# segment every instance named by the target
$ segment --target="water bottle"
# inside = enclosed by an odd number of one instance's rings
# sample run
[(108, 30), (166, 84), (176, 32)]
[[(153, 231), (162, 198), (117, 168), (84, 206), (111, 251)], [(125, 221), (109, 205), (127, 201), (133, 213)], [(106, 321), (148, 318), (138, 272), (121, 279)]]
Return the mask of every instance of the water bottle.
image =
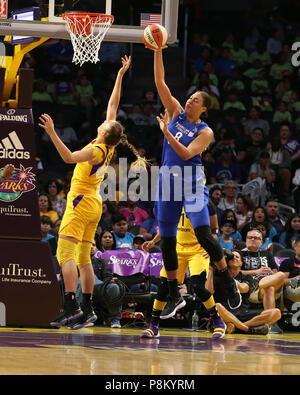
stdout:
[(199, 325), (199, 317), (197, 313), (197, 309), (196, 311), (195, 309), (192, 317), (192, 330), (196, 331), (198, 329)]

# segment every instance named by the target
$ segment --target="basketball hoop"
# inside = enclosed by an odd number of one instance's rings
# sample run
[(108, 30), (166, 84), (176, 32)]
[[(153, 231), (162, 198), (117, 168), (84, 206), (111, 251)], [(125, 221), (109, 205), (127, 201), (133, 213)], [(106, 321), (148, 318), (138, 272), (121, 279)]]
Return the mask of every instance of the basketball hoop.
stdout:
[(95, 13), (83, 13), (69, 12), (62, 15), (63, 20), (65, 20), (67, 29), (70, 35), (74, 51), (74, 54), (72, 62), (81, 66), (84, 63), (89, 61), (93, 63), (97, 63), (100, 60), (98, 56), (99, 50), (106, 33), (111, 26), (115, 18), (111, 15)]

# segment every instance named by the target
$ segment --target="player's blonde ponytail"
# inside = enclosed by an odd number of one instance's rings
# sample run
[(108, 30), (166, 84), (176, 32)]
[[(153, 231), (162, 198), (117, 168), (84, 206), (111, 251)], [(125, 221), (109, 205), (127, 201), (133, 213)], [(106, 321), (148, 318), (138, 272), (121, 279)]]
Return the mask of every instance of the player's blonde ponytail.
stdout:
[(138, 153), (137, 149), (130, 143), (129, 142), (126, 135), (123, 132), (121, 135), (121, 141), (130, 149), (132, 153), (136, 156), (137, 160), (131, 164), (131, 168), (136, 168), (137, 170), (140, 168), (146, 169), (149, 164), (149, 160), (148, 162), (146, 158), (141, 157)]

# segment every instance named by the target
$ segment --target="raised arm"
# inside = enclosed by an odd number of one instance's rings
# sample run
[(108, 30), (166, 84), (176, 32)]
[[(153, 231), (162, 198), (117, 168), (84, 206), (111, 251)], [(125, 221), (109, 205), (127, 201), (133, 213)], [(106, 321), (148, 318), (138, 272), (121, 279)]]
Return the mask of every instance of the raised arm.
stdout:
[(116, 120), (116, 117), (120, 101), (121, 90), (122, 86), (122, 80), (124, 75), (128, 69), (130, 65), (131, 61), (131, 56), (127, 57), (127, 55), (125, 55), (125, 56), (121, 58), (122, 62), (122, 66), (118, 72), (113, 90), (108, 103), (107, 111), (106, 120)]
[(69, 149), (58, 136), (55, 130), (53, 121), (51, 117), (47, 114), (42, 114), (39, 118), (40, 121), (39, 126), (43, 128), (49, 136), (55, 146), (61, 157), (65, 163), (71, 163), (69, 164), (87, 161), (91, 161), (93, 158), (93, 148), (88, 148), (84, 150), (71, 152)]
[(165, 81), (165, 71), (163, 61), (162, 49), (154, 51), (154, 75), (156, 87), (158, 91), (162, 104), (166, 108), (172, 119), (176, 116), (183, 111), (183, 109), (179, 102), (172, 95)]

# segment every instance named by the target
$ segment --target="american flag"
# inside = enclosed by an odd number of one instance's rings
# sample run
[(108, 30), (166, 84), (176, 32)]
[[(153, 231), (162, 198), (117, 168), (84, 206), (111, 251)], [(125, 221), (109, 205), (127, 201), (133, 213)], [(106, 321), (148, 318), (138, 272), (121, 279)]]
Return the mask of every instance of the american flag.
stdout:
[(141, 17), (140, 26), (146, 27), (147, 26), (151, 24), (152, 24), (156, 23), (161, 24), (161, 14), (157, 14), (141, 13)]
[(7, 18), (7, 0), (0, 0), (0, 18), (8, 19)]

